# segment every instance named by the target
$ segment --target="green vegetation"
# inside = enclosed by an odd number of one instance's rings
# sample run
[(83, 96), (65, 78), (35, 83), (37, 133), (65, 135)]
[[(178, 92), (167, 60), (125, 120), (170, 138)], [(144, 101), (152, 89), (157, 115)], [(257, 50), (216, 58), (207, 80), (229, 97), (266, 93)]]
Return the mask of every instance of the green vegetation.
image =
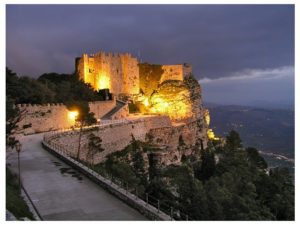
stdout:
[[(231, 131), (227, 137), (225, 146), (215, 145), (210, 143), (207, 149), (199, 151), (196, 156), (185, 156), (181, 165), (163, 166), (157, 163), (152, 151), (146, 150), (147, 144), (134, 140), (122, 151), (111, 154), (105, 163), (96, 166), (97, 170), (105, 174), (110, 174), (129, 184), (132, 190), (137, 187), (142, 198), (146, 192), (150, 196), (160, 200), (161, 208), (169, 214), (171, 205), (175, 211), (173, 215), (176, 220), (186, 220), (186, 213), (191, 220), (294, 220), (294, 186), (288, 170), (284, 168), (278, 168), (267, 170), (267, 164), (256, 148), (243, 148), (238, 132)], [(179, 148), (185, 147), (182, 140)]]
[[(13, 147), (18, 141), (14, 139), (13, 134), (17, 128), (16, 124), (21, 118), (23, 113), (13, 106), (16, 104), (28, 103), (33, 104), (58, 103), (64, 103), (70, 111), (75, 110), (79, 113), (76, 119), (80, 124), (80, 138), (83, 125), (84, 126), (96, 123), (96, 120), (93, 113), (90, 113), (88, 102), (91, 101), (102, 100), (103, 96), (98, 92), (94, 91), (90, 85), (78, 80), (76, 75), (50, 73), (42, 75), (37, 79), (26, 77), (18, 77), (16, 73), (7, 68), (6, 69), (6, 107), (7, 105), (6, 141), (8, 146)], [(80, 153), (80, 142), (79, 140), (78, 149), (78, 158)], [(22, 127), (25, 129), (29, 125)]]
[(154, 148), (153, 146), (149, 146), (145, 143), (136, 140), (132, 136), (132, 141), (130, 145), (128, 145), (125, 149), (121, 151), (115, 152), (109, 155), (105, 163), (98, 164), (92, 167), (94, 170), (105, 176), (112, 176), (119, 179), (128, 184), (129, 188), (135, 189), (135, 188), (139, 189), (141, 194), (143, 192), (144, 186), (147, 186), (147, 175), (144, 166), (145, 165), (144, 156), (148, 150)]
[(90, 133), (88, 137), (89, 140), (88, 145), (88, 149), (86, 161), (90, 163), (92, 166), (94, 163), (94, 157), (97, 152), (101, 152), (105, 150), (102, 147), (102, 140), (101, 138), (97, 136), (92, 133)]
[(91, 86), (83, 82), (78, 80), (75, 74), (65, 74), (49, 73), (41, 75), (38, 79), (31, 78), (24, 76), (25, 77), (20, 77), (15, 73), (8, 68), (6, 68), (6, 92), (7, 100), (13, 101), (13, 104), (21, 104), (25, 103), (34, 104), (57, 103), (65, 103), (76, 101), (88, 101), (103, 100), (101, 95), (97, 92), (93, 90)]
[(188, 76), (184, 78), (184, 83), (190, 91), (190, 100), (193, 101), (197, 99), (201, 98), (201, 91), (198, 91), (201, 89), (200, 85), (195, 77), (192, 74), (188, 75)]
[(17, 123), (21, 120), (22, 116), (22, 112), (17, 108), (14, 107), (14, 102), (11, 98), (7, 97), (6, 102), (6, 145), (12, 148), (13, 149), (16, 145), (18, 142), (19, 141), (15, 139), (14, 135), (16, 131), (18, 128)]
[(77, 153), (77, 157), (75, 158), (79, 159), (80, 155), (81, 145), (81, 140), (83, 129), (84, 126), (88, 126), (96, 123), (97, 121), (95, 117), (94, 118), (94, 113), (90, 112), (90, 108), (89, 107), (88, 102), (84, 101), (72, 101), (72, 102), (67, 104), (67, 108), (72, 111), (74, 110), (78, 111), (78, 114), (76, 118), (76, 121), (80, 123), (79, 140)]
[(13, 174), (12, 173), (7, 167), (6, 169), (6, 209), (9, 211), (18, 219), (25, 217), (29, 218), (30, 220), (34, 220), (34, 218), (27, 205), (23, 198), (21, 197), (19, 188), (18, 183), (17, 176)]

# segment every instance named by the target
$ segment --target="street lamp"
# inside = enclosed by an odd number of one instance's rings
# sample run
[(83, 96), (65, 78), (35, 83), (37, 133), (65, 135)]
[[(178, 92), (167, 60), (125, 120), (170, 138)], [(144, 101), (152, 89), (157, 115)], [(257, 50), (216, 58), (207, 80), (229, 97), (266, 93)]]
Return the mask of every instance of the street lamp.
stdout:
[(18, 154), (18, 168), (19, 182), (19, 189), (21, 192), (21, 180), (20, 165), (20, 154), (21, 148), (22, 146), (20, 142), (17, 142), (15, 148), (16, 146), (16, 150)]

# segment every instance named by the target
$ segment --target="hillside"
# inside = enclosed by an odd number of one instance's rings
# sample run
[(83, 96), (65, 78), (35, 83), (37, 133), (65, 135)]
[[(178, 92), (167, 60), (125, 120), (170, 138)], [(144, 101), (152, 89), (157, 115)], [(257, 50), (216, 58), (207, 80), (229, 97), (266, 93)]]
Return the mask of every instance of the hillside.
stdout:
[(205, 106), (209, 109), (211, 117), (211, 126), (216, 134), (220, 136), (226, 136), (229, 131), (233, 129), (239, 133), (243, 141), (244, 146), (253, 146), (264, 152), (269, 152), (283, 155), (294, 159), (294, 111), (290, 110), (276, 109), (266, 109), (243, 106), (227, 106), (207, 104)]

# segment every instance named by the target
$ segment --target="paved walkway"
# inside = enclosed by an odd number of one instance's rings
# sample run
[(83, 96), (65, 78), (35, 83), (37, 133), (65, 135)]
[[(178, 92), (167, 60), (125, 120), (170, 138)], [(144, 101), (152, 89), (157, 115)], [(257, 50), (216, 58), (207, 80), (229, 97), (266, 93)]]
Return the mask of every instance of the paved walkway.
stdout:
[[(21, 174), (23, 185), (27, 191), (44, 220), (148, 220), (144, 216), (101, 188), (97, 185), (72, 168), (43, 149), (40, 142), (41, 142), (43, 134), (37, 134), (26, 136), (21, 139), (22, 145), (22, 151), (20, 155), (21, 167)], [(7, 162), (12, 170), (17, 173), (17, 154), (15, 153), (8, 157)]]

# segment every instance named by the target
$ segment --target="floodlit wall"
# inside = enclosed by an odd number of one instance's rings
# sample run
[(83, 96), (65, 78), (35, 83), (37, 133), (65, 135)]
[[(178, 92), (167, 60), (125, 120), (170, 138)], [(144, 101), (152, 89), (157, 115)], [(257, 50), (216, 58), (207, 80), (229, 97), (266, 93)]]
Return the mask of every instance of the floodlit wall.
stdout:
[[(70, 116), (70, 112), (65, 105), (61, 104), (46, 104), (42, 105), (28, 104), (20, 104), (16, 106), (23, 112), (22, 120), (17, 124), (19, 129), (18, 129), (20, 133), (29, 134), (61, 129), (66, 129), (71, 127), (75, 125), (75, 117)], [(110, 101), (103, 101), (91, 102), (89, 103), (90, 111), (94, 113), (96, 119), (100, 118), (114, 108), (116, 104), (115, 99)]]
[[(123, 150), (132, 140), (132, 135), (137, 140), (146, 141), (146, 134), (152, 129), (158, 129), (162, 127), (172, 127), (169, 117), (165, 116), (150, 116), (148, 117), (137, 118), (133, 120), (125, 120), (127, 119), (120, 120), (115, 123), (103, 126), (98, 129), (94, 129), (89, 131), (83, 131), (82, 138), (80, 156), (80, 160), (86, 160), (88, 149), (88, 138), (91, 132), (102, 139), (102, 147), (104, 151), (95, 155), (94, 158), (94, 163), (98, 163), (104, 160), (107, 155), (117, 151)], [(79, 132), (73, 131), (68, 133), (59, 135), (53, 140), (56, 143), (64, 146), (69, 150), (71, 154), (76, 154), (78, 149), (78, 144)]]
[(167, 80), (178, 80), (182, 81), (184, 79), (183, 72), (183, 66), (181, 65), (163, 65), (162, 67), (163, 71), (164, 71), (162, 75), (159, 83), (161, 84), (163, 82)]
[[(98, 53), (89, 55), (84, 53), (80, 58), (76, 58), (76, 70), (80, 80), (81, 79), (85, 82), (90, 84), (96, 90), (107, 88), (109, 88), (111, 93), (116, 95), (123, 94), (139, 94), (140, 88), (145, 89), (144, 85), (150, 85), (152, 87), (154, 82), (154, 88), (166, 80), (183, 80), (185, 76), (186, 76), (192, 72), (192, 68), (189, 64), (166, 65), (157, 65), (147, 64), (147, 68), (151, 71), (140, 71), (140, 66), (146, 65), (146, 64), (139, 64), (138, 59), (132, 56), (128, 53), (122, 54), (99, 52)], [(152, 70), (158, 66), (162, 68), (158, 78), (156, 74), (152, 74)]]
[(125, 54), (116, 54), (100, 52), (92, 55), (83, 54), (81, 58), (76, 59), (76, 69), (80, 79), (89, 84), (96, 90), (108, 88), (110, 89), (110, 92), (116, 95), (121, 94), (139, 94), (139, 75), (138, 60), (127, 53)]

